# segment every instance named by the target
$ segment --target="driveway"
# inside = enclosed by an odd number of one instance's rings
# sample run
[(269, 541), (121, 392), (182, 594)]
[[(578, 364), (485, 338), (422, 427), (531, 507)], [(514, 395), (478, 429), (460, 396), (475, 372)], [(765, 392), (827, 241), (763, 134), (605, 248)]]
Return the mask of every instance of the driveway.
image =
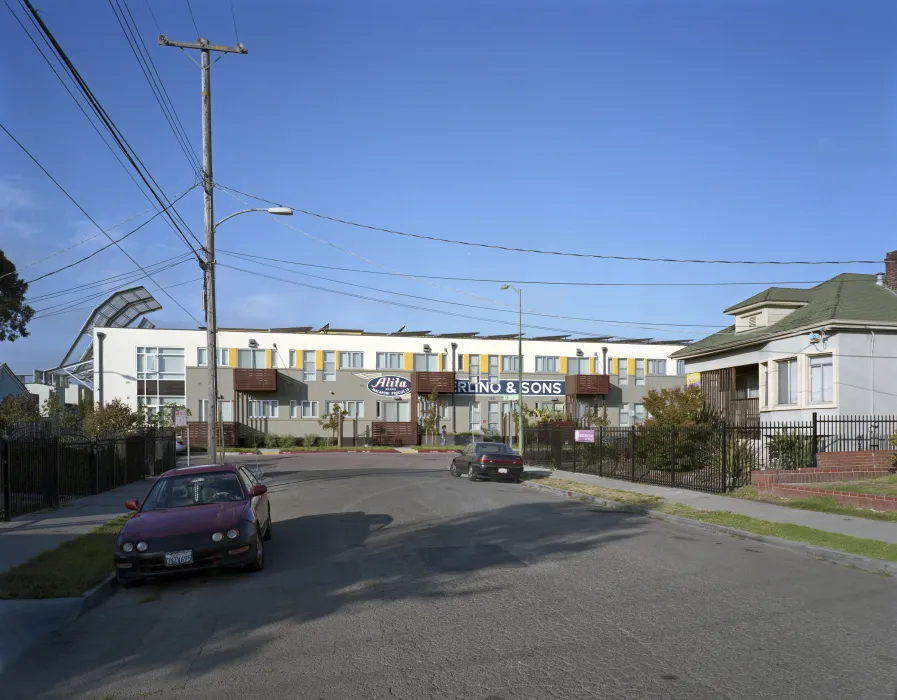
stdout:
[(561, 499), (514, 484), (474, 483), (449, 476), (446, 456), (328, 454), (246, 459), (265, 470), (276, 525), (265, 571), (173, 580), (120, 592), (27, 655), (0, 679), (2, 698), (206, 699), (245, 696), (275, 700), (381, 698), (490, 700), (712, 698), (895, 699), (897, 655), (894, 615), (897, 587), (892, 579), (818, 561), (764, 545)]

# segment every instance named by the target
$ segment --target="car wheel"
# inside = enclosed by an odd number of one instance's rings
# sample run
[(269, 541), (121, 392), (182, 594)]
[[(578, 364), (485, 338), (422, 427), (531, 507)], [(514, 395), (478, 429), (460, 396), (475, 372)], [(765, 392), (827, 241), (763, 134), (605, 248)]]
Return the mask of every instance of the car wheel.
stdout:
[(451, 464), (450, 468), (450, 472), (453, 477), (460, 477), (461, 473), (458, 469), (458, 468), (454, 461)]
[(468, 480), (472, 482), (478, 481), (477, 480), (477, 476), (473, 465), (472, 463), (469, 467), (468, 472)]
[(267, 524), (264, 536), (264, 540), (268, 541), (272, 540), (273, 536), (273, 524), (271, 519), (270, 506), (268, 509)]
[(255, 560), (249, 566), (250, 571), (260, 571), (264, 569), (265, 557), (264, 551), (263, 538), (261, 534), (257, 533), (257, 539), (255, 553)]

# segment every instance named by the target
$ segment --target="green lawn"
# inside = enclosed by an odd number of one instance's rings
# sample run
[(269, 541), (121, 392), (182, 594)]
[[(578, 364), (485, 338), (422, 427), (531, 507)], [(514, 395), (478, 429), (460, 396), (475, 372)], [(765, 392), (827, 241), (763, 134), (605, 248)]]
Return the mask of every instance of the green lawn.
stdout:
[(31, 599), (77, 597), (101, 582), (113, 571), (113, 553), (115, 541), (123, 525), (131, 515), (125, 514), (95, 529), (89, 533), (67, 542), (53, 550), (44, 553), (0, 575), (0, 599)]
[(816, 484), (815, 487), (828, 490), (838, 490), (859, 493), (864, 493), (882, 495), (897, 496), (897, 475), (889, 475), (891, 476), (878, 477), (859, 481), (847, 482), (838, 482), (822, 484)]
[(666, 503), (663, 498), (553, 478), (544, 478), (536, 482), (565, 490), (586, 494), (629, 505), (636, 505), (660, 512), (737, 529), (757, 534), (772, 536), (841, 551), (870, 558), (893, 562), (897, 562), (897, 545), (877, 540), (857, 538), (798, 525), (762, 520), (726, 511), (707, 511), (680, 504)]
[(792, 499), (758, 493), (754, 487), (746, 486), (724, 495), (732, 497), (759, 501), (801, 510), (807, 510), (889, 522), (897, 522), (897, 512), (889, 511), (875, 511), (853, 507), (837, 503), (831, 496), (822, 495), (808, 498)]

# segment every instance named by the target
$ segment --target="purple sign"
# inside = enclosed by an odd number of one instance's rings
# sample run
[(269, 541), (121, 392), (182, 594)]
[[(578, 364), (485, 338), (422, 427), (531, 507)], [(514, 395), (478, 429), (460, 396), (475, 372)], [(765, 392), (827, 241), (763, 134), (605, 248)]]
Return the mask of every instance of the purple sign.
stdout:
[(575, 430), (575, 442), (586, 442), (595, 443), (595, 437), (594, 430)]

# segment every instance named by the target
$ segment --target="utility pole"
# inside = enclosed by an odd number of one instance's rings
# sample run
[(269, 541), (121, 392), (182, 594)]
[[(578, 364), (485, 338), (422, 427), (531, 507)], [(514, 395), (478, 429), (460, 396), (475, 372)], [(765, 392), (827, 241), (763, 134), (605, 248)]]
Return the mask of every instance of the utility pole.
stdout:
[(164, 35), (160, 35), (158, 41), (160, 45), (201, 51), (202, 134), (203, 168), (202, 176), (204, 193), (204, 245), (205, 261), (202, 267), (204, 274), (204, 304), (206, 316), (207, 343), (208, 395), (206, 414), (207, 422), (207, 459), (209, 464), (218, 463), (218, 374), (216, 301), (215, 288), (215, 257), (214, 238), (215, 232), (213, 199), (214, 183), (212, 173), (212, 149), (210, 52), (247, 54), (246, 48), (240, 43), (232, 47), (213, 45), (206, 39), (198, 38), (195, 43), (188, 43), (171, 41)]

